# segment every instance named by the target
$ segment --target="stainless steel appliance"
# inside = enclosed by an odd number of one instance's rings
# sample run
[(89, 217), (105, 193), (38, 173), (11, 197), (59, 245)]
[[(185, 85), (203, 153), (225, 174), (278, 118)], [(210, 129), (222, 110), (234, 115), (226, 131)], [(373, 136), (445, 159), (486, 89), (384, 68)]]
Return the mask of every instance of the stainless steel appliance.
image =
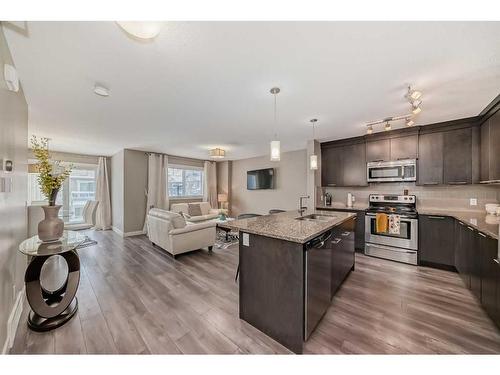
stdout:
[(330, 304), (331, 298), (331, 279), (332, 239), (333, 231), (329, 230), (306, 244), (305, 267), (306, 272), (305, 279), (305, 312), (304, 341), (308, 338), (323, 316)]
[(399, 182), (416, 181), (416, 159), (406, 159), (404, 160), (391, 161), (389, 162), (381, 161), (371, 162), (367, 163), (367, 182)]
[[(366, 212), (365, 219), (365, 254), (373, 256), (397, 261), (416, 265), (418, 252), (418, 213), (416, 209), (416, 196), (412, 195), (372, 195), (369, 196), (369, 207)], [(400, 229), (399, 234), (381, 233), (377, 232), (376, 223), (376, 213), (394, 214), (400, 216)]]

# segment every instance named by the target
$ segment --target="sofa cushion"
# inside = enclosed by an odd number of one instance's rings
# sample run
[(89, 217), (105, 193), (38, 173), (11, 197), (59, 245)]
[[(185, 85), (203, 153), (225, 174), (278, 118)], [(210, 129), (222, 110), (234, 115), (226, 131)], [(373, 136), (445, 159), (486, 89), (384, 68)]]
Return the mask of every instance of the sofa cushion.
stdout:
[(201, 216), (202, 214), (202, 212), (201, 207), (199, 203), (189, 203), (188, 206), (188, 213), (191, 217), (196, 216)]
[(188, 204), (186, 203), (174, 203), (172, 204), (171, 205), (171, 210), (172, 212), (188, 214)]
[(177, 213), (156, 208), (154, 208), (150, 210), (148, 214), (152, 216), (160, 218), (170, 222), (172, 229), (176, 229), (183, 228), (186, 226), (186, 221), (183, 216)]
[(194, 223), (201, 222), (215, 219), (220, 215), (216, 213), (213, 214), (210, 214), (198, 216), (195, 216), (188, 219), (189, 222)]

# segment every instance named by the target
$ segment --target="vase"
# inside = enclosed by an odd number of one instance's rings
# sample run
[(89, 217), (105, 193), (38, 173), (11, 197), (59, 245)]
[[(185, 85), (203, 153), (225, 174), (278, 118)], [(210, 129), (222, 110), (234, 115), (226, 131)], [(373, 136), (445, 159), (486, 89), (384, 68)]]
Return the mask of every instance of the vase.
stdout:
[(45, 217), (38, 225), (38, 235), (39, 239), (43, 242), (49, 242), (58, 240), (62, 237), (64, 229), (64, 222), (58, 217), (58, 213), (62, 205), (56, 205), (48, 206), (42, 206), (44, 211)]

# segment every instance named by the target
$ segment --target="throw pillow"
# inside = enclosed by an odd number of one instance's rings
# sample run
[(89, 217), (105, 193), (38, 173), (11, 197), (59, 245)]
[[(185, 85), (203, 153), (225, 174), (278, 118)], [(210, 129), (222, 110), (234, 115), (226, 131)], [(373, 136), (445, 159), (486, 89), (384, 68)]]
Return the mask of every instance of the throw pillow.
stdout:
[(180, 213), (184, 218), (185, 219), (187, 220), (191, 218), (191, 215), (188, 214), (181, 211)]
[(189, 203), (188, 206), (188, 214), (191, 216), (201, 216), (202, 214), (201, 208), (199, 204), (197, 203)]

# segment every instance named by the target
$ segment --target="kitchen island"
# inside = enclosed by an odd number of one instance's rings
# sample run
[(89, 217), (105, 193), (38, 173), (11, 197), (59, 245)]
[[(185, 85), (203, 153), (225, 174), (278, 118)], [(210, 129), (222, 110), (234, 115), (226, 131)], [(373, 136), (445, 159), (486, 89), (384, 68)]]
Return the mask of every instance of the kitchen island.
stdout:
[(350, 271), (354, 269), (354, 233), (356, 213), (316, 210), (307, 210), (301, 214), (297, 211), (293, 211), (234, 221), (226, 224), (240, 233), (239, 242), (240, 277), (239, 284), (239, 317), (296, 353), (302, 353), (302, 346), (319, 322), (329, 306), (332, 298)]

